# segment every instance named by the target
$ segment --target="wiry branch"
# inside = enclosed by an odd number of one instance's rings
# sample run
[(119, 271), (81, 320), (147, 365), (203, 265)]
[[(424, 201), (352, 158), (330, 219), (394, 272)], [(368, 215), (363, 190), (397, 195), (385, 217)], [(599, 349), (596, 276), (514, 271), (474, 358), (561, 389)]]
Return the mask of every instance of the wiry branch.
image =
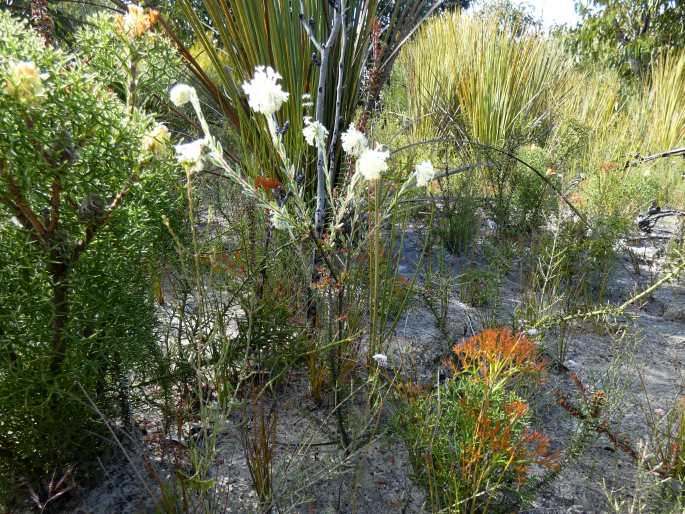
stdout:
[(311, 25), (305, 16), (304, 0), (300, 0), (300, 20), (304, 29), (312, 44), (322, 56), (324, 52), (324, 49), (321, 44), (318, 40), (313, 32)]
[(634, 159), (626, 163), (625, 168), (626, 168), (657, 160), (661, 158), (665, 158), (681, 156), (685, 157), (685, 146), (677, 148), (643, 157), (638, 156)]
[(50, 235), (54, 234), (59, 222), (59, 215), (60, 199), (62, 188), (61, 180), (59, 176), (56, 176), (53, 180), (51, 191), (51, 209), (50, 222), (47, 231)]
[(494, 163), (487, 161), (486, 162), (467, 164), (456, 168), (450, 169), (442, 173), (435, 176), (432, 180), (440, 180), (454, 175), (459, 174), (470, 171), (475, 169), (493, 167)]
[(346, 0), (340, 0), (340, 20), (341, 39), (340, 58), (338, 64), (338, 77), (336, 89), (336, 96), (335, 115), (333, 123), (333, 129), (328, 151), (329, 157), (329, 170), (333, 169), (335, 154), (335, 149), (339, 135), (341, 122), (342, 97), (344, 86), (344, 63), (347, 39), (345, 18), (346, 10)]
[(539, 177), (569, 208), (585, 225), (590, 226), (587, 219), (545, 174), (513, 153), (498, 147), (466, 138), (462, 138), (440, 137), (408, 144), (396, 149), (392, 151), (392, 155), (423, 145), (430, 145), (443, 143), (462, 144), (469, 145), (492, 151), (509, 158), (521, 164)]
[(0, 160), (0, 175), (7, 185), (9, 195), (4, 195), (0, 196), (0, 200), (16, 213), (17, 217), (24, 227), (30, 230), (35, 240), (47, 249), (48, 246), (46, 238), (46, 229), (40, 221), (24, 197), (19, 188), (7, 171), (5, 162)]
[(441, 6), (444, 2), (444, 0), (438, 0), (419, 21), (411, 20), (409, 27), (402, 27), (404, 33), (402, 39), (394, 47), (391, 53), (385, 59), (381, 67), (382, 69), (387, 67), (393, 60), (404, 45), (411, 37), (423, 22)]
[(122, 203), (133, 185), (138, 180), (138, 175), (134, 173), (127, 183), (111, 202), (104, 214), (99, 220), (88, 226), (85, 236), (75, 247), (70, 260), (71, 263), (76, 262), (92, 241), (99, 230), (105, 226), (111, 219), (113, 214)]

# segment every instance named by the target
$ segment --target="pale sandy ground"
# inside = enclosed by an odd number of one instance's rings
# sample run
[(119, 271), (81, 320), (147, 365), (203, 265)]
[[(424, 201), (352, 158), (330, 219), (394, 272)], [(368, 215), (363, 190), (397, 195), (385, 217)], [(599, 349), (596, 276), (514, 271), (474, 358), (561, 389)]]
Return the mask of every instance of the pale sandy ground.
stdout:
[[(293, 372), (278, 393), (278, 432), (273, 484), (279, 512), (320, 513), (425, 513), (425, 494), (411, 479), (412, 470), (401, 442), (384, 433), (348, 457), (335, 444), (335, 420), (310, 400), (303, 371)], [(616, 322), (623, 339), (597, 333), (589, 323), (575, 325), (569, 335), (567, 367), (578, 374), (588, 387), (605, 389), (610, 398), (610, 424), (616, 433), (627, 433), (634, 442), (648, 435), (643, 411), (649, 399), (652, 408), (667, 409), (682, 393), (682, 361), (685, 356), (685, 286), (670, 283), (655, 293), (649, 302)], [(580, 456), (569, 458), (558, 476), (535, 494), (534, 500), (520, 511), (531, 513), (606, 513), (605, 487), (624, 497), (631, 497), (636, 467), (602, 435), (590, 437)], [(399, 324), (388, 352), (390, 365), (412, 372), (425, 384), (435, 380), (442, 359), (458, 339), (480, 329), (482, 312), (462, 304), (455, 293), (450, 297), (448, 321), (449, 339), (437, 328), (432, 314), (416, 301)], [(229, 418), (217, 428), (218, 457), (211, 472), (218, 482), (215, 512), (258, 512), (235, 419)], [(124, 458), (120, 457), (105, 465), (105, 478), (97, 488), (81, 492), (79, 506), (69, 511), (91, 514), (149, 512), (154, 502)], [(535, 427), (550, 437), (555, 448), (565, 449), (579, 434), (580, 424), (553, 401), (557, 388), (573, 399), (578, 394), (566, 373), (551, 373), (545, 387), (534, 399)], [(609, 295), (618, 302), (648, 283), (654, 249), (648, 244), (637, 250), (648, 254), (640, 276), (631, 271), (627, 260), (617, 269)], [(520, 293), (516, 276), (509, 276), (502, 287), (503, 300), (496, 317), (509, 324)], [(409, 275), (422, 249), (417, 237), (410, 234), (401, 263), (403, 272)], [(352, 419), (363, 414), (363, 405), (352, 402), (348, 412)], [(554, 348), (556, 334), (550, 332), (539, 344)], [(456, 275), (460, 273), (461, 262), (449, 257), (447, 263)], [(134, 449), (131, 456), (138, 468), (142, 462)], [(388, 412), (381, 420), (381, 428), (387, 421)]]

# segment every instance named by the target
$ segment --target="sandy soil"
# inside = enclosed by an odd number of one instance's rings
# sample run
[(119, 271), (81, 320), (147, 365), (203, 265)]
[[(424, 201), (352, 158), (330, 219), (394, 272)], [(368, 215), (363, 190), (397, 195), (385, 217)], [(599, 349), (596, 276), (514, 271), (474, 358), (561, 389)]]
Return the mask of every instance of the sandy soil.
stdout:
[[(614, 323), (610, 334), (588, 322), (573, 324), (567, 334), (567, 370), (551, 372), (543, 390), (534, 396), (535, 427), (551, 438), (553, 446), (561, 450), (563, 466), (558, 476), (535, 492), (531, 502), (520, 512), (535, 513), (607, 513), (606, 489), (615, 492), (619, 498), (631, 498), (636, 472), (634, 462), (601, 434), (583, 432), (581, 423), (555, 402), (558, 390), (572, 401), (580, 395), (569, 374), (575, 372), (590, 392), (602, 388), (610, 399), (604, 415), (614, 433), (629, 437), (633, 445), (649, 435), (644, 413), (658, 409), (667, 410), (682, 393), (682, 367), (685, 356), (685, 286), (671, 283), (658, 290), (647, 302), (633, 308)], [(273, 484), (278, 512), (323, 513), (417, 513), (424, 512), (425, 493), (412, 481), (412, 470), (402, 443), (383, 431), (366, 445), (345, 456), (337, 444), (336, 426), (328, 405), (318, 406), (311, 401), (304, 372), (294, 371), (278, 392), (278, 414)], [(480, 329), (484, 316), (510, 323), (521, 292), (514, 273), (503, 282), (501, 304), (494, 313), (463, 304), (455, 293), (448, 298), (446, 323), (440, 328), (429, 310), (417, 299), (401, 321), (387, 351), (390, 365), (424, 383), (433, 383), (452, 344)], [(216, 483), (216, 512), (257, 512), (257, 497), (253, 490), (238, 427), (238, 415), (219, 421), (214, 434), (218, 457), (209, 471)], [(139, 445), (133, 445), (131, 464), (120, 456), (107, 463), (101, 485), (81, 493), (77, 506), (68, 510), (90, 514), (151, 512), (154, 500), (132, 468), (142, 469)], [(611, 285), (611, 301), (620, 301), (646, 286), (661, 262), (661, 243), (643, 241), (631, 249), (642, 259), (640, 275), (636, 274), (627, 258), (619, 265)], [(399, 267), (405, 275), (411, 275), (422, 251), (419, 236), (410, 232)], [(559, 334), (552, 332), (538, 336), (540, 346), (553, 353)], [(348, 413), (352, 420), (364, 417), (364, 402), (351, 401)], [(464, 262), (448, 256), (447, 267), (458, 276)], [(387, 421), (388, 412), (378, 422), (382, 429)], [(571, 445), (578, 449), (576, 455), (566, 451)], [(156, 484), (146, 480), (147, 485), (154, 492)], [(161, 477), (168, 473), (163, 466), (159, 467)]]

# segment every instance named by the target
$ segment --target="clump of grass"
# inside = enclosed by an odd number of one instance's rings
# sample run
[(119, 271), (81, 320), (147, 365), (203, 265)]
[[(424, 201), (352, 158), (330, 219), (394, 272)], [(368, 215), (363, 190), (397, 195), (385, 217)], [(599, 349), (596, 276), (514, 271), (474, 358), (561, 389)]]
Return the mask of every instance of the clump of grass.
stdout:
[(413, 43), (405, 50), (401, 62), (409, 90), (415, 92), (408, 100), (408, 110), (417, 134), (455, 139), (463, 161), (482, 164), (479, 171), (470, 172), (478, 195), (484, 198), (483, 207), (502, 231), (516, 232), (523, 223), (526, 231), (540, 224), (540, 207), (545, 206), (550, 195), (550, 188), (528, 169), (519, 169), (514, 157), (524, 146), (545, 141), (552, 125), (555, 100), (563, 95), (568, 86), (570, 62), (555, 42), (545, 38), (514, 21), (502, 21), (498, 16), (480, 17), (458, 13), (452, 13), (432, 20), (424, 26)]
[(472, 306), (478, 307), (491, 306), (496, 305), (499, 300), (500, 286), (501, 279), (499, 274), (492, 269), (471, 267), (462, 274), (459, 279), (459, 285), (461, 299), (466, 303)]

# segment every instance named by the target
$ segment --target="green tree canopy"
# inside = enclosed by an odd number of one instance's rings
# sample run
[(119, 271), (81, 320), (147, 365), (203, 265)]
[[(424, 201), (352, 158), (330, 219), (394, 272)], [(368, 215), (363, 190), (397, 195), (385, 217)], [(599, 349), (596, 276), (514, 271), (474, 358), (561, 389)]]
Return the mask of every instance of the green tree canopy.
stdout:
[(569, 41), (573, 51), (585, 62), (600, 62), (616, 68), (625, 76), (643, 76), (654, 59), (663, 52), (673, 49), (682, 49), (685, 45), (685, 2), (677, 0), (584, 0), (576, 2), (576, 8), (582, 18), (582, 23), (570, 32)]

